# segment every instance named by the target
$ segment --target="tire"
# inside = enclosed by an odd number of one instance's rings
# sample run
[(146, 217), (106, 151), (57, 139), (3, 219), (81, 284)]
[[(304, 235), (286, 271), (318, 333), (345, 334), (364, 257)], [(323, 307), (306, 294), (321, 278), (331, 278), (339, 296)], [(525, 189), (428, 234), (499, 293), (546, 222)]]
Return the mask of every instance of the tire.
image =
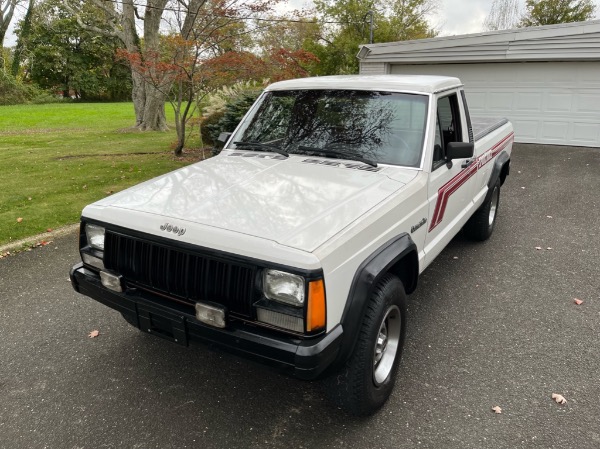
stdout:
[(480, 207), (469, 220), (464, 227), (464, 232), (467, 237), (476, 241), (485, 241), (492, 235), (496, 220), (500, 202), (500, 180), (498, 179), (494, 185), (491, 195)]
[(359, 416), (371, 415), (385, 404), (393, 389), (404, 342), (406, 325), (406, 296), (402, 282), (395, 276), (386, 274), (373, 290), (364, 316), (354, 350), (344, 367), (340, 372), (324, 381), (326, 395), (338, 406), (350, 413)]

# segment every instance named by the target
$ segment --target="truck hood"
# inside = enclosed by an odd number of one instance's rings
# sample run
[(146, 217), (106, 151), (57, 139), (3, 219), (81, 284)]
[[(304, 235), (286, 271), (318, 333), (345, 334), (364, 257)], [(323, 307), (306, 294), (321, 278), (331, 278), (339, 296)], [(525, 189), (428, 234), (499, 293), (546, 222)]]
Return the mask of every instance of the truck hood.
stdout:
[[(117, 217), (119, 208), (131, 219), (131, 212), (141, 211), (140, 217), (157, 216), (157, 224), (173, 222), (181, 227), (197, 224), (266, 239), (300, 250), (311, 252), (415, 177), (417, 171), (383, 167), (370, 171), (371, 167), (359, 164), (293, 155), (288, 158), (262, 153), (224, 151), (218, 156), (151, 180), (106, 198), (92, 205), (91, 209), (112, 209), (113, 214), (101, 213), (105, 216)], [(394, 169), (394, 180), (387, 176), (386, 171)]]

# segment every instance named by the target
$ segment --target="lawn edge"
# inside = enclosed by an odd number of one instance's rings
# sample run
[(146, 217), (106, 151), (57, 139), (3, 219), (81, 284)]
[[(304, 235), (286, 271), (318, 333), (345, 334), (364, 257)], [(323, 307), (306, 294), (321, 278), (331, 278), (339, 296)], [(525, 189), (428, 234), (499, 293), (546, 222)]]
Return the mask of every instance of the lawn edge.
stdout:
[(2, 245), (0, 245), (0, 255), (9, 252), (19, 252), (31, 247), (31, 246), (43, 241), (49, 241), (57, 237), (64, 236), (79, 230), (80, 225), (78, 222), (55, 229), (50, 232), (46, 232), (21, 239), (17, 241)]

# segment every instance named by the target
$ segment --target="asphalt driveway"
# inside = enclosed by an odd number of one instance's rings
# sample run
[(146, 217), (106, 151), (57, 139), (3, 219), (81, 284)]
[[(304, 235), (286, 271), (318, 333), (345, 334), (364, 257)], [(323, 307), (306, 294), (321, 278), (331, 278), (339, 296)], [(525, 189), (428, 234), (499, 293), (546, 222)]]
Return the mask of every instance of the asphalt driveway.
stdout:
[[(69, 267), (78, 260), (76, 235), (66, 235), (45, 247), (0, 260), (0, 448), (432, 448), (599, 448), (600, 442), (600, 149), (515, 145), (511, 175), (502, 189), (499, 220), (493, 237), (482, 245), (457, 237), (420, 279), (419, 289), (410, 299), (408, 338), (395, 392), (385, 408), (367, 420), (350, 417), (325, 402), (317, 384), (296, 381), (249, 362), (199, 347), (184, 348), (139, 332), (124, 321), (119, 314), (73, 291), (68, 280)], [(569, 401), (561, 406), (551, 399), (552, 393), (560, 393)], [(96, 339), (86, 337), (95, 328), (101, 332)], [(501, 415), (491, 412), (493, 405), (502, 407)], [(581, 305), (574, 304), (573, 298), (584, 300)]]

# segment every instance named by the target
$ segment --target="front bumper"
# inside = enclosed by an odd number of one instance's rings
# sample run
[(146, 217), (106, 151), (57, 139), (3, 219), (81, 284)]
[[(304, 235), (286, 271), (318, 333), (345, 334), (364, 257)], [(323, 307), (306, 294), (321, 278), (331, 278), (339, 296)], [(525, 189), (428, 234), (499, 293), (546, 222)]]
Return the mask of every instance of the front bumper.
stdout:
[(189, 341), (198, 341), (253, 360), (282, 369), (301, 379), (317, 379), (335, 361), (338, 355), (343, 333), (342, 326), (338, 325), (325, 335), (308, 339), (303, 339), (277, 334), (272, 331), (240, 322), (233, 322), (224, 329), (210, 327), (198, 321), (193, 314), (181, 309), (168, 300), (144, 291), (132, 289), (122, 293), (111, 291), (102, 285), (98, 274), (79, 263), (71, 269), (70, 276), (73, 287), (76, 291), (120, 312), (127, 321), (142, 330), (183, 345), (187, 345)]

